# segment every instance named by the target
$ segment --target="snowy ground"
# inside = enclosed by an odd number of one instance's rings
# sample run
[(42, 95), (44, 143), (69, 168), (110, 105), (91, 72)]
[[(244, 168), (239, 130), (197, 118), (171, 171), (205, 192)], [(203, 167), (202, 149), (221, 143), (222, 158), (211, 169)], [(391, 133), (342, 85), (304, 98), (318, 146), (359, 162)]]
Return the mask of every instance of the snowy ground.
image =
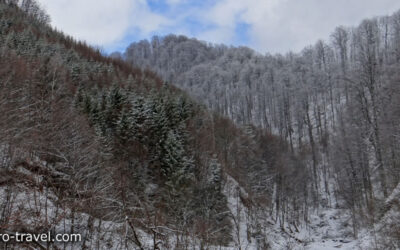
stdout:
[[(298, 233), (283, 232), (281, 228), (265, 215), (264, 224), (268, 225), (264, 228), (265, 241), (269, 243), (269, 248), (263, 247), (253, 234), (249, 234), (249, 226), (253, 223), (247, 209), (239, 196), (246, 197), (246, 191), (231, 177), (227, 176), (224, 192), (228, 199), (228, 205), (232, 219), (232, 231), (233, 241), (230, 246), (224, 248), (218, 247), (211, 247), (207, 249), (228, 249), (255, 250), (272, 249), (319, 250), (342, 249), (346, 250), (355, 249), (370, 249), (374, 244), (372, 234), (366, 230), (360, 231), (358, 239), (354, 239), (352, 231), (351, 218), (348, 210), (339, 208), (332, 197), (325, 197), (332, 202), (322, 207), (311, 212), (308, 225), (300, 225)], [(60, 232), (68, 231), (72, 224), (75, 224), (75, 229), (85, 237), (85, 246), (96, 246), (102, 249), (119, 249), (124, 248), (124, 235), (120, 233), (125, 231), (127, 226), (122, 223), (118, 223), (93, 219), (94, 230), (89, 232), (85, 227), (89, 220), (89, 215), (82, 213), (76, 213), (73, 222), (70, 217), (70, 209), (58, 206), (53, 202), (56, 198), (54, 194), (40, 188), (40, 177), (23, 168), (16, 167), (16, 183), (12, 186), (0, 185), (0, 200), (3, 205), (8, 198), (12, 201), (13, 207), (9, 212), (9, 218), (19, 218), (9, 222), (15, 225), (24, 220), (26, 226), (34, 230), (36, 226), (45, 225), (49, 222), (55, 222), (53, 230)], [(138, 233), (145, 248), (150, 249), (153, 244), (151, 237), (139, 229)], [(400, 198), (400, 184), (387, 200), (388, 205), (392, 200)], [(386, 220), (395, 217), (389, 211), (382, 220), (383, 226)], [(197, 249), (197, 243), (192, 242), (193, 249)], [(22, 181), (22, 176), (30, 177)], [(170, 245), (173, 245), (173, 239), (171, 239)], [(3, 183), (9, 183), (5, 179)], [(334, 192), (323, 192), (332, 194)], [(72, 245), (69, 249), (74, 249)]]
[(247, 226), (249, 222), (248, 219), (246, 208), (239, 197), (239, 193), (245, 194), (246, 192), (239, 185), (234, 179), (229, 176), (228, 175), (224, 190), (224, 194), (228, 197), (228, 206), (230, 210), (233, 219), (232, 220), (233, 228), (232, 232), (233, 236), (233, 243), (230, 249), (257, 249), (256, 240), (254, 239), (249, 239), (247, 236)]
[[(326, 197), (332, 201), (330, 205), (323, 206), (312, 212), (309, 218), (309, 223), (301, 225), (298, 233), (283, 232), (279, 226), (274, 224), (272, 219), (266, 217), (266, 221), (271, 224), (265, 230), (265, 234), (267, 238), (270, 249), (285, 250), (289, 249), (300, 250), (324, 250), (339, 249), (350, 250), (354, 249), (359, 250), (370, 249), (372, 238), (368, 231), (364, 230), (359, 233), (358, 240), (353, 237), (350, 213), (347, 209), (338, 208), (337, 204), (333, 201), (332, 197)], [(228, 176), (224, 191), (228, 198), (228, 205), (236, 221), (233, 221), (234, 227), (233, 231), (234, 243), (228, 249), (245, 249), (252, 250), (265, 249), (256, 245), (256, 239), (249, 237), (247, 233), (248, 223), (251, 223), (248, 217), (246, 208), (239, 199), (238, 192), (246, 193), (237, 183), (234, 179)], [(326, 192), (322, 190), (325, 194), (334, 192)]]
[(298, 238), (302, 239), (306, 242), (305, 249), (315, 250), (324, 249), (357, 249), (357, 241), (353, 238), (351, 230), (351, 226), (347, 222), (350, 218), (346, 211), (342, 209), (327, 208), (320, 211), (320, 213), (311, 216), (310, 221), (311, 222), (307, 229), (305, 228), (299, 233)]

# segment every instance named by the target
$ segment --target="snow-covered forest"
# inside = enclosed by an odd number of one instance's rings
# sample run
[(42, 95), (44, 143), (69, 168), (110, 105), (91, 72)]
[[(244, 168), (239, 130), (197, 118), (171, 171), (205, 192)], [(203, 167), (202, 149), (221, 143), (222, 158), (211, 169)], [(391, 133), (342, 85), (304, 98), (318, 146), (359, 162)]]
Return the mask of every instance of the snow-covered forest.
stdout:
[[(233, 120), (237, 125), (245, 128), (250, 124), (262, 130), (277, 135), (303, 164), (284, 164), (286, 169), (280, 169), (279, 173), (270, 172), (266, 175), (274, 179), (274, 200), (277, 213), (283, 213), (280, 223), (298, 221), (303, 213), (306, 219), (308, 213), (302, 209), (322, 205), (330, 206), (334, 203), (350, 210), (352, 229), (355, 238), (361, 229), (376, 222), (392, 206), (387, 199), (399, 184), (400, 102), (399, 68), (400, 52), (400, 11), (392, 15), (364, 20), (356, 27), (337, 27), (331, 34), (329, 41), (317, 41), (314, 45), (304, 48), (301, 53), (288, 53), (284, 55), (262, 55), (246, 47), (230, 47), (210, 44), (181, 36), (154, 37), (151, 41), (144, 40), (130, 45), (123, 55), (113, 54), (137, 66), (154, 70), (167, 82), (187, 90), (194, 98), (216, 112)], [(258, 180), (248, 183), (254, 193), (271, 188), (271, 183), (263, 183)], [(262, 162), (247, 162), (244, 167), (251, 168), (257, 165), (263, 170)], [(295, 194), (284, 192), (295, 188)], [(399, 229), (396, 225), (393, 232)], [(269, 178), (261, 177), (264, 181)]]
[(400, 12), (387, 16), (365, 20), (356, 27), (338, 27), (332, 33), (329, 41), (319, 41), (297, 53), (263, 55), (249, 48), (210, 44), (182, 36), (170, 35), (130, 44), (124, 53), (114, 53), (109, 56), (51, 27), (49, 15), (33, 0), (0, 0), (0, 234), (33, 233), (77, 233), (83, 237), (80, 242), (0, 242), (5, 249), (335, 249), (400, 249)]

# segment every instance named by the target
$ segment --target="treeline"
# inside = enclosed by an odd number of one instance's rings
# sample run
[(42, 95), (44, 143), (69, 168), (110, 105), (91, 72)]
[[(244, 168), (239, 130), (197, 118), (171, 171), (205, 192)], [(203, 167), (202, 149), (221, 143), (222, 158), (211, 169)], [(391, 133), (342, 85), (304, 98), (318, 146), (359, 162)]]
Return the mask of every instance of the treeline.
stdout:
[[(163, 79), (188, 91), (191, 95), (219, 113), (232, 119), (239, 125), (253, 124), (277, 135), (288, 144), (289, 150), (306, 162), (308, 173), (302, 182), (311, 181), (311, 188), (306, 185), (302, 186), (303, 193), (311, 198), (313, 204), (334, 204), (321, 194), (333, 192), (338, 201), (338, 205), (351, 209), (353, 216), (353, 231), (356, 236), (359, 228), (372, 222), (381, 216), (381, 207), (386, 206), (386, 199), (399, 184), (400, 151), (399, 125), (400, 121), (399, 109), (400, 27), (400, 11), (392, 15), (365, 20), (358, 27), (339, 27), (331, 34), (330, 41), (318, 41), (315, 45), (304, 48), (301, 53), (288, 53), (284, 55), (262, 55), (246, 47), (229, 47), (222, 45), (214, 45), (181, 36), (170, 35), (132, 43), (121, 57), (133, 65), (150, 68), (159, 74)], [(282, 171), (290, 175), (299, 168), (295, 166), (285, 165), (287, 169)], [(291, 189), (293, 175), (283, 187)], [(275, 175), (275, 185), (282, 182), (279, 176)], [(335, 183), (336, 188), (329, 187), (331, 182)], [(288, 206), (295, 208), (295, 204)]]

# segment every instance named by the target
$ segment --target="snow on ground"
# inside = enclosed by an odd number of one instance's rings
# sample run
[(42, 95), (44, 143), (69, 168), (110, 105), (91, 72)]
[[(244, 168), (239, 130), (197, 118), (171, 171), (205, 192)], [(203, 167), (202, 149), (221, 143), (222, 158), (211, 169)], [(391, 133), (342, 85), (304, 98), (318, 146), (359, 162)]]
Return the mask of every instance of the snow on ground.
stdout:
[(305, 249), (313, 250), (328, 249), (357, 249), (357, 241), (353, 237), (350, 224), (349, 225), (350, 216), (345, 209), (325, 208), (318, 213), (310, 216), (310, 224), (301, 230), (297, 237), (305, 242)]
[[(40, 183), (40, 176), (36, 176), (26, 169), (17, 166), (16, 170), (21, 176), (32, 176), (31, 183), (24, 181), (19, 182), (13, 186), (0, 186), (0, 198), (1, 204), (6, 204), (7, 199), (12, 201), (13, 207), (12, 211), (8, 211), (10, 218), (21, 218), (16, 221), (9, 221), (16, 225), (21, 221), (29, 228), (57, 221), (53, 230), (57, 232), (68, 232), (72, 225), (75, 225), (76, 232), (80, 232), (86, 239), (86, 246), (95, 246), (101, 249), (119, 249), (124, 248), (124, 232), (128, 226), (123, 223), (119, 223), (95, 219), (92, 223), (95, 230), (88, 232), (85, 228), (89, 222), (89, 215), (77, 212), (71, 222), (71, 212), (69, 208), (59, 206), (53, 202), (56, 198), (54, 194), (41, 189), (36, 183)], [(308, 223), (300, 225), (298, 233), (289, 233), (289, 229), (284, 231), (266, 214), (263, 219), (265, 227), (263, 233), (271, 249), (318, 250), (342, 249), (346, 250), (357, 249), (370, 249), (374, 244), (372, 233), (366, 229), (359, 232), (358, 239), (354, 239), (351, 224), (351, 216), (347, 209), (340, 208), (333, 198), (333, 180), (329, 180), (328, 188), (331, 192), (321, 189), (322, 196), (331, 202), (326, 202), (310, 214)], [(222, 249), (227, 250), (232, 249), (251, 250), (266, 249), (259, 245), (255, 236), (249, 233), (250, 225), (255, 222), (251, 220), (247, 208), (240, 197), (246, 197), (248, 193), (231, 177), (227, 175), (224, 192), (228, 199), (228, 205), (232, 219), (232, 235), (233, 241), (229, 247), (211, 247), (207, 249)], [(151, 236), (138, 229), (139, 236), (146, 250), (150, 249), (153, 244)], [(400, 196), (400, 184), (385, 202), (389, 203)], [(391, 210), (382, 218), (383, 223), (394, 216)], [(196, 243), (192, 241), (192, 249), (199, 249)], [(170, 246), (174, 245), (171, 237)], [(70, 245), (70, 250), (75, 247)], [(136, 246), (131, 245), (132, 249)], [(375, 226), (379, 227), (380, 223)]]
[[(295, 250), (329, 250), (333, 249), (354, 250), (365, 250), (371, 248), (373, 238), (371, 233), (367, 229), (361, 230), (358, 234), (358, 239), (354, 239), (352, 228), (351, 219), (351, 215), (348, 209), (341, 208), (332, 196), (334, 188), (333, 179), (329, 179), (328, 184), (329, 192), (323, 188), (321, 190), (321, 197), (325, 197), (329, 202), (326, 202), (318, 208), (311, 212), (308, 223), (300, 225), (298, 233), (289, 233), (289, 230), (282, 231), (279, 225), (275, 224), (272, 219), (266, 216), (265, 223), (269, 224), (265, 229), (264, 233), (271, 249), (282, 250), (292, 249)], [(253, 250), (264, 249), (256, 245), (256, 239), (249, 237), (247, 232), (248, 226), (251, 222), (248, 217), (246, 207), (240, 199), (239, 194), (246, 196), (246, 193), (232, 177), (228, 176), (224, 190), (225, 195), (228, 197), (228, 205), (233, 217), (233, 228), (232, 232), (234, 243), (228, 249), (244, 249)]]
[(290, 234), (281, 230), (278, 225), (274, 225), (268, 233), (269, 240), (271, 244), (271, 249), (282, 250), (292, 249), (295, 250), (328, 250), (335, 249), (352, 250), (367, 249), (370, 244), (370, 236), (363, 231), (360, 235), (358, 239), (354, 239), (351, 229), (350, 220), (350, 216), (345, 209), (329, 208), (324, 208), (314, 212), (310, 216), (308, 225), (303, 224), (299, 228), (299, 233)]
[(224, 188), (224, 193), (228, 199), (228, 206), (230, 210), (233, 219), (232, 220), (233, 228), (232, 232), (233, 240), (232, 249), (257, 249), (256, 240), (248, 237), (247, 231), (247, 227), (249, 222), (246, 209), (247, 209), (240, 199), (239, 194), (246, 195), (245, 191), (232, 177), (228, 176)]
[[(124, 222), (116, 222), (96, 219), (83, 212), (76, 211), (72, 211), (70, 207), (65, 206), (57, 201), (57, 196), (52, 189), (48, 189), (41, 185), (42, 181), (42, 176), (34, 173), (21, 166), (16, 166), (11, 173), (1, 169), (0, 174), (1, 179), (0, 190), (0, 221), (7, 226), (2, 232), (6, 232), (10, 234), (31, 232), (34, 233), (46, 233), (51, 230), (53, 236), (56, 234), (75, 233), (81, 235), (81, 241), (73, 243), (67, 243), (55, 242), (54, 244), (61, 249), (82, 249), (86, 247), (88, 249), (135, 249), (136, 245), (125, 241), (125, 233), (128, 227)], [(144, 245), (145, 249), (150, 249), (152, 245), (151, 238), (144, 232), (138, 229), (137, 232)], [(34, 243), (46, 246), (46, 242)], [(38, 247), (34, 244), (29, 247)]]
[[(346, 250), (359, 249), (366, 249), (361, 247), (361, 242), (370, 242), (370, 237), (364, 232), (366, 231), (359, 232), (359, 239), (354, 238), (351, 215), (349, 210), (341, 207), (337, 200), (333, 197), (335, 190), (335, 179), (327, 177), (327, 185), (324, 185), (323, 178), (320, 181), (320, 197), (325, 197), (325, 202), (322, 202), (319, 207), (312, 212), (309, 217), (309, 221), (307, 225), (302, 225), (300, 232), (294, 236), (302, 240), (304, 244), (295, 249), (319, 250), (342, 249)], [(323, 176), (321, 172), (320, 176)]]

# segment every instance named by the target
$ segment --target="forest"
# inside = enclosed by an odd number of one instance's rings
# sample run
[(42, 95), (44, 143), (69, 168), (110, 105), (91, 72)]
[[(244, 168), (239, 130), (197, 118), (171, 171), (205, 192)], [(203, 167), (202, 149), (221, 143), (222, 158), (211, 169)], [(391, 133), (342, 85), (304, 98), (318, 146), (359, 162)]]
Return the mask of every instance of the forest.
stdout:
[[(400, 11), (392, 15), (364, 20), (356, 27), (337, 27), (332, 33), (328, 42), (320, 40), (313, 45), (305, 48), (298, 54), (290, 52), (285, 55), (262, 55), (246, 47), (231, 47), (211, 44), (182, 36), (153, 37), (151, 41), (144, 40), (130, 45), (123, 54), (116, 53), (112, 56), (124, 59), (133, 65), (153, 70), (165, 80), (187, 91), (197, 100), (202, 102), (210, 109), (233, 120), (238, 126), (245, 127), (250, 124), (275, 135), (287, 145), (289, 152), (305, 162), (305, 176), (294, 175), (302, 182), (307, 181), (309, 185), (300, 184), (295, 189), (306, 195), (299, 199), (303, 207), (318, 206), (322, 203), (332, 204), (331, 198), (351, 211), (353, 233), (356, 237), (358, 231), (363, 225), (372, 223), (394, 203), (398, 204), (398, 197), (389, 196), (399, 189), (399, 101), (400, 17)], [(278, 174), (271, 172), (276, 177), (275, 186), (279, 190), (293, 188), (293, 174), (300, 169), (299, 165), (285, 170)], [(299, 209), (290, 194), (280, 193), (274, 197), (277, 213), (280, 209), (277, 200), (283, 199), (280, 204), (299, 213)], [(261, 186), (256, 182), (252, 192)], [(291, 194), (298, 199), (303, 195)], [(247, 168), (256, 163), (246, 163)], [(332, 190), (330, 184), (336, 185)]]
[(51, 18), (35, 0), (0, 0), (0, 233), (14, 235), (19, 232), (81, 234), (80, 242), (0, 242), (5, 249), (265, 249), (322, 249), (330, 247), (349, 249), (400, 249), (400, 13), (364, 20), (356, 27), (337, 27), (332, 33), (329, 41), (319, 41), (297, 53), (263, 55), (249, 48), (212, 44), (183, 36), (169, 35), (133, 43), (122, 53), (116, 52), (109, 55), (52, 27), (50, 23)]

